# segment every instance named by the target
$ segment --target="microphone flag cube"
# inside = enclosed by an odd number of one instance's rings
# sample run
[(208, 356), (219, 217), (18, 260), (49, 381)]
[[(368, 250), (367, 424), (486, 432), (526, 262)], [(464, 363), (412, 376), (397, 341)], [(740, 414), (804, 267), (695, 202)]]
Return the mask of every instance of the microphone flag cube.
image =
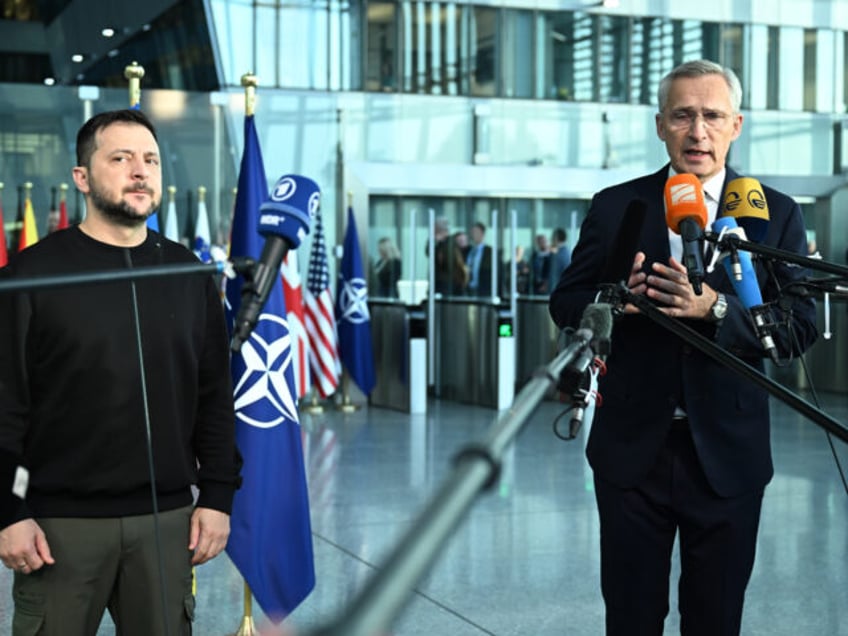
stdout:
[(263, 236), (278, 235), (286, 239), (292, 249), (297, 248), (310, 229), (312, 220), (320, 207), (320, 189), (316, 182), (302, 175), (288, 174), (280, 177), (271, 191), (269, 198), (261, 204), (258, 230)]

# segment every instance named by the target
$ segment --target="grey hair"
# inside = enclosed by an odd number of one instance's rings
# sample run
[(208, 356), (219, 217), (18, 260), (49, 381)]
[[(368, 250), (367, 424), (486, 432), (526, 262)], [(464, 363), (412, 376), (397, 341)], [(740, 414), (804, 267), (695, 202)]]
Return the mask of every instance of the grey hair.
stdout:
[(382, 237), (378, 242), (378, 248), (382, 247), (385, 251), (386, 258), (391, 259), (401, 259), (400, 251), (394, 242), (390, 237)]
[(728, 86), (734, 115), (740, 112), (742, 97), (742, 89), (740, 81), (732, 69), (708, 60), (695, 60), (681, 64), (668, 73), (660, 82), (657, 95), (659, 112), (663, 112), (666, 106), (672, 82), (679, 78), (693, 78), (708, 75), (721, 75), (725, 80)]

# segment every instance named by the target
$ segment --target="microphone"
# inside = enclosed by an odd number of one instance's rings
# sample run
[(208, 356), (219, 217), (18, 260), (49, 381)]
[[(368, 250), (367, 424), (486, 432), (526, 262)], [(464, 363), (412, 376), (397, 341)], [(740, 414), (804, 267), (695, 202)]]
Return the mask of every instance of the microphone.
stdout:
[[(748, 310), (752, 318), (757, 336), (773, 361), (777, 364), (778, 360), (777, 349), (771, 334), (774, 324), (770, 317), (770, 311), (768, 306), (763, 304), (762, 295), (753, 265), (750, 253), (744, 250), (740, 252), (730, 243), (731, 254), (736, 254), (736, 263), (731, 259), (724, 258), (724, 265), (736, 293), (744, 307)], [(738, 227), (736, 218), (726, 216), (715, 219), (712, 228), (720, 237), (730, 234), (737, 234), (742, 240), (746, 240), (745, 230)]]
[(769, 211), (762, 187), (758, 180), (750, 177), (739, 177), (728, 182), (724, 195), (722, 216), (733, 217), (752, 242), (762, 242), (765, 237), (769, 222)]
[(664, 192), (664, 200), (666, 212), (666, 220), (668, 227), (682, 238), (683, 248), (682, 262), (686, 268), (688, 278), (696, 295), (702, 295), (702, 285), (705, 275), (703, 260), (703, 250), (704, 230), (708, 220), (707, 210), (701, 183), (694, 175), (687, 173), (674, 175), (667, 180)]
[(311, 220), (315, 215), (320, 204), (320, 189), (314, 181), (301, 175), (283, 175), (276, 183), (268, 199), (260, 207), (258, 231), (265, 239), (261, 256), (255, 264), (242, 289), (240, 306), (234, 324), (231, 348), (232, 352), (238, 352), (255, 327), (261, 311), (271, 292), (274, 284), (279, 284), (280, 265), (290, 249), (296, 249), (309, 231)]
[(571, 416), (569, 423), (569, 436), (565, 439), (572, 439), (576, 437), (584, 421), (586, 410), (593, 402), (600, 403), (600, 395), (597, 391), (597, 377), (605, 372), (606, 368), (604, 362), (610, 350), (610, 341), (613, 323), (613, 313), (611, 305), (604, 303), (592, 303), (585, 308), (576, 337), (584, 339), (587, 343), (576, 358), (563, 370), (561, 384), (572, 397)]

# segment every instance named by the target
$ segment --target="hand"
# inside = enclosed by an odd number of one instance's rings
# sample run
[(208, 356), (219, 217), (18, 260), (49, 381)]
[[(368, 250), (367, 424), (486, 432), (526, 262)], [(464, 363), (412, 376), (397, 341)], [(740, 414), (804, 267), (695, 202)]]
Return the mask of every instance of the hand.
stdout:
[(38, 524), (32, 519), (25, 519), (11, 525), (0, 531), (0, 559), (5, 566), (23, 574), (28, 574), (41, 568), (46, 564), (51, 565), (55, 562), (52, 556), (45, 534)]
[[(642, 270), (646, 257), (645, 252), (637, 252), (633, 262), (630, 275), (627, 282), (627, 287), (631, 294), (636, 295), (641, 295), (646, 294), (647, 288), (646, 280), (647, 276)], [(631, 303), (627, 303), (623, 308), (624, 313), (631, 314), (640, 313), (638, 308)]]
[(228, 514), (209, 508), (198, 507), (193, 511), (191, 519), (189, 550), (194, 551), (192, 565), (198, 565), (206, 562), (218, 555), (226, 546), (230, 530), (230, 519)]
[(646, 295), (660, 304), (659, 310), (669, 316), (704, 319), (709, 315), (711, 308), (717, 299), (717, 293), (707, 284), (702, 284), (702, 295), (696, 295), (688, 279), (686, 268), (678, 261), (672, 257), (668, 266), (656, 262), (652, 266), (652, 274), (646, 277), (647, 287)]

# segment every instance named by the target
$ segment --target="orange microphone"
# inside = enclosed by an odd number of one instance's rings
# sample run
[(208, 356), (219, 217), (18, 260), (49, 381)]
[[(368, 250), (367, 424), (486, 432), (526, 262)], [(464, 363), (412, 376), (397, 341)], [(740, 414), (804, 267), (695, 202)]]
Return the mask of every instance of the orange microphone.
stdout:
[(702, 185), (698, 178), (688, 173), (673, 175), (667, 180), (664, 191), (664, 200), (667, 224), (670, 229), (681, 236), (683, 245), (682, 261), (687, 271), (687, 275), (696, 295), (702, 295), (702, 283), (705, 276), (703, 253), (704, 230), (707, 224), (708, 216)]

